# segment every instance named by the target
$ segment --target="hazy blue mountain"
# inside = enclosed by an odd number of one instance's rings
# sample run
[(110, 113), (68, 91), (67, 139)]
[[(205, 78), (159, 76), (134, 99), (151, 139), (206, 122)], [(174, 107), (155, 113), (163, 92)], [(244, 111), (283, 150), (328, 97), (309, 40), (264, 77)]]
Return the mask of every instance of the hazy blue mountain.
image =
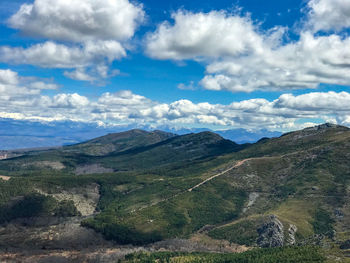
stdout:
[(26, 121), (21, 121), (9, 119), (0, 119), (0, 149), (4, 150), (9, 149), (16, 149), (38, 147), (45, 147), (67, 145), (77, 143), (108, 134), (108, 133), (125, 131), (130, 129), (130, 127), (105, 127), (94, 124), (83, 123), (67, 121), (61, 122), (48, 122)]
[[(93, 123), (71, 122), (73, 121), (50, 122), (26, 121), (0, 118), (0, 150), (19, 149), (26, 148), (47, 147), (67, 145), (78, 143), (85, 141), (111, 133), (121, 132), (136, 128), (140, 128), (149, 131), (154, 129), (152, 127), (131, 125), (127, 126), (101, 126)], [(282, 134), (279, 132), (273, 132), (266, 130), (261, 130), (252, 132), (244, 129), (231, 129), (233, 130), (215, 131), (215, 132), (225, 138), (233, 141), (239, 144), (255, 142), (264, 137), (277, 137)], [(197, 133), (205, 131), (211, 131), (213, 130), (201, 128), (187, 129), (175, 129), (167, 127), (158, 127), (159, 130), (181, 135), (191, 133)]]
[[(231, 140), (239, 144), (249, 143), (253, 143), (256, 142), (262, 138), (267, 137), (267, 138), (278, 137), (282, 135), (282, 133), (277, 131), (269, 131), (265, 129), (258, 130), (254, 131), (250, 131), (240, 128), (239, 129), (217, 130), (214, 131), (216, 133), (223, 137), (223, 138)], [(183, 134), (192, 133), (197, 133), (205, 131), (213, 131), (213, 130), (203, 128), (185, 129), (180, 129), (178, 130), (165, 127), (161, 127), (160, 129), (163, 130), (181, 135)]]

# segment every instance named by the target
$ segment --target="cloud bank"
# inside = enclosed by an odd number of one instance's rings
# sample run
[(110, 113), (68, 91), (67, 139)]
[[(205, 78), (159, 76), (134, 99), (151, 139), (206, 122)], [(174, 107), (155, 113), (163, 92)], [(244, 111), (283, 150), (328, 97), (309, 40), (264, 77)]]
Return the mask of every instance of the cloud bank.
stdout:
[(225, 127), (255, 129), (262, 127), (272, 130), (289, 130), (301, 127), (296, 120), (305, 119), (320, 119), (345, 125), (350, 125), (350, 92), (313, 92), (301, 95), (284, 94), (275, 100), (271, 101), (264, 99), (253, 99), (236, 102), (227, 105), (206, 103), (195, 103), (185, 99), (174, 101), (170, 103), (163, 103), (155, 101), (127, 90), (123, 90), (115, 93), (106, 92), (100, 95), (95, 101), (75, 93), (59, 93), (52, 97), (41, 94), (44, 89), (51, 89), (53, 84), (44, 82), (39, 88), (34, 84), (36, 80), (29, 81), (19, 76), (16, 72), (9, 70), (0, 70), (0, 117), (27, 120), (39, 120), (52, 121), (69, 120), (87, 122), (96, 122), (102, 124), (125, 124), (150, 125), (154, 127), (167, 125), (173, 127), (186, 127), (187, 125), (199, 127), (215, 127), (220, 128)]

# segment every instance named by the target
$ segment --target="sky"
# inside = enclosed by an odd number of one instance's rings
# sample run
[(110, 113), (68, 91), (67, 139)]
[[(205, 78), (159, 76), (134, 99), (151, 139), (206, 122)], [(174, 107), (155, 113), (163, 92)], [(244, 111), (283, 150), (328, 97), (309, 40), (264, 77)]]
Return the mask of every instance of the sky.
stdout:
[(0, 118), (48, 122), (67, 121), (94, 123), (103, 126), (116, 126), (129, 125), (154, 127), (227, 129), (242, 128), (250, 130), (264, 129), (280, 131), (288, 131), (327, 122), (350, 126), (350, 0), (234, 0), (210, 0), (175, 1), (145, 0), (141, 1), (117, 0), (0, 0)]

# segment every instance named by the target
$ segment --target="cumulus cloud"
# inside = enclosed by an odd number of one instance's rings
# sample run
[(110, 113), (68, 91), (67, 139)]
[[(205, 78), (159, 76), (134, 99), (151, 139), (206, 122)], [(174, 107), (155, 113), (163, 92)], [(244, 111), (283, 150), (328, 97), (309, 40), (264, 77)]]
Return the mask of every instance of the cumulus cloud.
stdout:
[(85, 107), (89, 104), (89, 100), (84, 96), (82, 96), (76, 93), (72, 94), (58, 94), (53, 97), (49, 106), (51, 107), (60, 108), (72, 108)]
[(301, 36), (299, 41), (282, 46), (277, 49), (266, 49), (264, 53), (259, 55), (253, 54), (236, 58), (224, 58), (219, 61), (213, 61), (207, 67), (207, 74), (201, 82), (202, 86), (207, 89), (214, 90), (226, 90), (234, 92), (250, 92), (256, 90), (283, 90), (300, 89), (304, 88), (313, 89), (318, 87), (320, 83), (344, 85), (350, 85), (350, 55), (349, 50), (350, 42), (350, 38), (342, 39), (339, 35), (321, 36), (317, 37), (305, 31)]
[(53, 96), (54, 97), (45, 96), (41, 94), (43, 90), (54, 89), (58, 88), (55, 83), (49, 82), (32, 77), (23, 77), (18, 75), (18, 73), (8, 69), (4, 70), (0, 68), (0, 117), (4, 118), (27, 119), (47, 120), (48, 121), (68, 119), (75, 120), (80, 118), (89, 112), (88, 108), (90, 101), (85, 97), (75, 93), (69, 94), (60, 93)]
[(263, 52), (263, 42), (261, 36), (255, 32), (254, 26), (249, 18), (229, 14), (223, 11), (212, 11), (209, 13), (195, 13), (184, 11), (179, 11), (172, 14), (173, 24), (166, 22), (161, 23), (155, 32), (150, 34), (146, 38), (146, 51), (149, 56), (159, 59), (172, 59), (177, 60), (198, 58), (205, 57), (216, 57), (230, 55), (246, 54), (253, 52)]
[(28, 48), (4, 46), (0, 47), (0, 61), (10, 64), (26, 64), (33, 65), (45, 68), (61, 68), (65, 69), (72, 68), (76, 69), (72, 71), (65, 71), (64, 75), (69, 78), (84, 81), (93, 81), (99, 78), (106, 78), (114, 75), (113, 71), (109, 74), (110, 70), (108, 65), (114, 61), (126, 56), (126, 51), (119, 42), (110, 40), (111, 41), (89, 41), (82, 44), (69, 46), (49, 41), (40, 44), (36, 44), (29, 47)]
[(86, 73), (86, 72), (85, 68), (78, 68), (78, 69), (71, 71), (66, 71), (64, 72), (64, 76), (71, 79), (83, 81), (87, 81), (92, 82), (96, 80), (94, 77)]
[(13, 71), (9, 69), (0, 69), (0, 98), (7, 100), (9, 100), (14, 97), (19, 98), (17, 97), (22, 97), (39, 94), (43, 90), (56, 89), (59, 87), (55, 83), (49, 82), (45, 82), (39, 79), (31, 77), (22, 77), (18, 75), (18, 73)]
[(8, 21), (8, 25), (13, 28), (18, 29), (26, 35), (42, 37), (49, 39), (64, 41), (82, 42), (88, 40), (112, 40), (123, 41), (132, 37), (137, 27), (144, 20), (144, 12), (142, 6), (131, 3), (127, 0), (54, 0), (35, 0), (33, 4), (23, 4), (17, 12)]
[(108, 62), (124, 57), (126, 53), (124, 49), (119, 42), (113, 41), (105, 41), (87, 42), (80, 46), (75, 46), (69, 47), (63, 44), (59, 44), (49, 41), (44, 43), (33, 45), (27, 48), (6, 46), (4, 47), (0, 47), (0, 61), (11, 64), (29, 64), (42, 67), (51, 68), (74, 68), (92, 66), (90, 65)]
[(145, 14), (142, 5), (134, 4), (126, 0), (59, 0), (55, 1), (49, 0), (35, 0), (33, 4), (23, 4), (17, 12), (8, 21), (8, 25), (27, 36), (47, 39), (47, 41), (27, 47), (0, 46), (0, 61), (11, 64), (27, 64), (47, 68), (53, 68), (76, 69), (71, 71), (65, 71), (64, 75), (69, 78), (84, 81), (94, 81), (98, 79), (111, 77), (117, 74), (109, 68), (112, 62), (126, 56), (126, 47), (129, 41), (134, 35), (139, 25), (143, 22)]
[(338, 31), (350, 27), (350, 1), (346, 0), (310, 0), (308, 3), (308, 9), (309, 7), (307, 24), (313, 31), (329, 31), (333, 30)]
[[(318, 87), (320, 83), (344, 85), (350, 85), (350, 55), (349, 51), (350, 38), (332, 34), (317, 36), (305, 28), (300, 34), (300, 40), (286, 42), (282, 41), (287, 28), (277, 27), (267, 31), (263, 31), (248, 18), (224, 12), (213, 11), (208, 13), (194, 13), (183, 11), (179, 11), (171, 15), (175, 23), (164, 22), (160, 24), (155, 32), (149, 34), (145, 39), (146, 53), (150, 56), (157, 59), (183, 60), (190, 59), (199, 61), (206, 66), (206, 74), (199, 84), (206, 89), (213, 90), (225, 90), (233, 92), (251, 92), (257, 90), (275, 90), (314, 89)], [(343, 11), (346, 17), (346, 6), (350, 6), (348, 1), (311, 0), (309, 6), (318, 11), (317, 6), (332, 2), (336, 8)], [(310, 24), (315, 16), (316, 11), (310, 14)]]
[(315, 111), (319, 112), (326, 111), (324, 112), (331, 111), (345, 111), (350, 112), (350, 103), (349, 105), (350, 98), (350, 94), (346, 92), (339, 92), (341, 93), (332, 92), (324, 93), (316, 92), (314, 93), (310, 93), (297, 96), (296, 97), (291, 94), (285, 94), (281, 95), (279, 99), (276, 101), (275, 106), (277, 108), (285, 108), (301, 110), (306, 111)]
[(13, 71), (9, 69), (5, 69), (7, 70), (0, 70), (0, 83), (3, 85), (14, 85), (18, 84), (19, 80), (19, 78), (18, 73)]

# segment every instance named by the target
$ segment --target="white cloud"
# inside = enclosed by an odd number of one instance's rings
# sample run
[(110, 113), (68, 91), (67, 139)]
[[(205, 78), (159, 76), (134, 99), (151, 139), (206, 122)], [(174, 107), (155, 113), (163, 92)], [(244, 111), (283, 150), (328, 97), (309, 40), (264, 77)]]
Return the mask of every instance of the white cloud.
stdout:
[(298, 42), (288, 44), (275, 49), (266, 49), (263, 54), (252, 54), (236, 58), (224, 58), (219, 61), (213, 61), (207, 67), (207, 74), (201, 82), (204, 88), (212, 90), (226, 90), (234, 92), (250, 92), (256, 90), (286, 90), (307, 88), (312, 89), (316, 88), (322, 83), (344, 85), (350, 85), (350, 38), (343, 39), (336, 35), (324, 36), (316, 37), (309, 33), (303, 33)]
[(73, 94), (58, 94), (52, 97), (42, 95), (41, 92), (48, 89), (57, 89), (57, 85), (51, 82), (47, 82), (31, 77), (20, 77), (17, 72), (8, 69), (6, 70), (0, 70), (0, 116), (4, 118), (27, 119), (39, 119), (51, 121), (54, 120), (70, 119), (75, 120), (75, 114), (81, 115), (79, 118), (84, 114), (88, 113), (89, 100), (85, 97), (75, 93)]
[(333, 30), (338, 31), (350, 27), (350, 1), (346, 0), (310, 0), (308, 3), (308, 7), (309, 9), (307, 26), (308, 26), (313, 30), (317, 32), (322, 30), (327, 31)]
[(168, 22), (164, 22), (158, 26), (156, 32), (149, 34), (146, 38), (146, 51), (149, 56), (159, 59), (172, 59), (177, 60), (198, 58), (207, 57), (216, 57), (229, 55), (232, 56), (254, 52), (263, 52), (263, 42), (261, 36), (257, 34), (251, 20), (247, 17), (233, 16), (221, 11), (212, 11), (209, 13), (193, 13), (185, 11), (179, 11), (171, 15), (174, 20), (173, 25)]
[(66, 71), (64, 72), (64, 76), (66, 76), (68, 78), (75, 79), (73, 80), (87, 81), (91, 82), (96, 80), (95, 78), (86, 73), (85, 68), (78, 68), (78, 69), (71, 71)]
[(275, 107), (294, 109), (306, 111), (327, 112), (341, 112), (345, 111), (350, 112), (350, 94), (346, 92), (342, 92), (338, 93), (330, 91), (332, 92), (325, 93), (317, 92), (300, 95), (296, 97), (291, 94), (285, 94), (281, 95), (279, 99), (275, 103)]
[(119, 42), (113, 41), (105, 41), (87, 42), (80, 46), (75, 45), (71, 47), (62, 44), (58, 44), (54, 42), (49, 41), (45, 43), (33, 45), (27, 48), (17, 47), (0, 47), (0, 61), (11, 64), (29, 64), (42, 67), (51, 68), (72, 68), (85, 67), (101, 63), (110, 62), (123, 57), (127, 54)]
[(45, 82), (36, 78), (28, 77), (22, 77), (18, 75), (18, 73), (13, 71), (9, 69), (0, 69), (0, 100), (9, 100), (13, 98), (17, 98), (35, 95), (39, 94), (43, 90), (53, 89), (57, 89), (59, 87), (55, 83)]
[(195, 81), (190, 81), (189, 84), (186, 84), (182, 83), (178, 84), (177, 88), (181, 90), (196, 90), (197, 88), (194, 82)]
[(13, 71), (9, 69), (5, 69), (7, 70), (0, 70), (0, 84), (5, 85), (14, 85), (18, 84), (19, 80), (19, 78), (18, 73)]
[(79, 42), (90, 40), (112, 40), (123, 41), (132, 37), (137, 27), (144, 20), (144, 12), (142, 6), (133, 4), (126, 0), (51, 0), (35, 0), (33, 4), (23, 4), (17, 12), (8, 21), (9, 26), (13, 28), (18, 29), (25, 34), (31, 36), (37, 36), (55, 40)]
[(58, 89), (58, 85), (57, 85), (53, 83), (48, 83), (41, 81), (35, 81), (30, 83), (29, 82), (28, 87), (32, 88), (30, 89), (47, 90), (53, 90)]
[(157, 30), (146, 37), (146, 50), (148, 55), (154, 58), (161, 59), (181, 60), (190, 59), (196, 60), (206, 65), (206, 74), (200, 83), (205, 89), (214, 90), (225, 90), (233, 92), (251, 92), (257, 90), (281, 90), (304, 89), (316, 89), (320, 83), (344, 85), (350, 85), (350, 38), (333, 34), (316, 37), (313, 33), (306, 31), (301, 32), (299, 41), (290, 41), (286, 43), (280, 40), (284, 37), (285, 28), (277, 27), (267, 31), (262, 31), (246, 17), (241, 17), (223, 12), (195, 13), (180, 11), (173, 14), (174, 24), (164, 22), (158, 26)]
[(146, 108), (151, 102), (152, 101), (143, 96), (134, 94), (129, 90), (123, 90), (115, 93), (109, 93), (109, 92), (102, 94), (98, 101), (99, 104), (109, 106), (107, 107), (112, 107), (116, 106), (116, 107), (133, 105), (140, 106), (145, 105)]
[(126, 48), (138, 27), (143, 22), (145, 14), (142, 5), (132, 3), (127, 0), (55, 0), (36, 0), (31, 4), (23, 4), (17, 12), (8, 21), (9, 26), (18, 30), (25, 35), (31, 37), (42, 37), (48, 41), (27, 47), (0, 46), (0, 61), (10, 64), (28, 64), (45, 68), (76, 69), (72, 71), (65, 71), (64, 75), (69, 78), (84, 81), (93, 81), (117, 75), (119, 71), (109, 69), (112, 62), (126, 56)]
[(76, 69), (72, 71), (65, 71), (64, 74), (67, 77), (72, 79), (91, 82), (101, 78), (107, 78), (118, 74), (120, 71), (110, 70), (109, 65), (114, 61), (126, 56), (126, 51), (118, 41), (89, 41), (79, 45), (70, 45), (70, 46), (49, 41), (39, 44), (33, 45), (27, 48), (18, 47), (0, 46), (0, 61), (10, 64), (27, 64), (45, 68), (53, 68)]
[[(288, 130), (301, 128), (300, 119), (304, 122), (311, 122), (316, 118), (348, 125), (350, 124), (350, 94), (346, 92), (314, 92), (296, 96), (291, 94), (281, 95), (278, 99), (271, 101), (264, 99), (253, 99), (234, 102), (228, 105), (204, 103), (195, 103), (189, 100), (182, 99), (168, 103), (163, 103), (155, 101), (127, 90), (119, 91), (115, 93), (106, 92), (100, 95), (95, 102), (77, 93), (70, 94), (58, 93), (52, 96), (45, 96), (41, 94), (43, 86), (35, 87), (21, 85), (22, 77), (15, 72), (8, 70), (0, 70), (0, 117), (6, 117), (20, 119), (33, 119), (50, 121), (57, 120), (68, 120), (88, 122), (96, 122), (106, 124), (127, 124), (150, 125), (154, 127), (165, 125), (175, 127), (193, 126), (200, 127), (216, 127), (258, 129), (262, 127), (273, 130)], [(7, 80), (6, 76), (11, 76)]]
[(72, 94), (58, 94), (54, 96), (52, 100), (52, 105), (51, 103), (50, 107), (65, 108), (72, 108), (85, 107), (89, 104), (89, 100), (87, 98), (76, 93)]

